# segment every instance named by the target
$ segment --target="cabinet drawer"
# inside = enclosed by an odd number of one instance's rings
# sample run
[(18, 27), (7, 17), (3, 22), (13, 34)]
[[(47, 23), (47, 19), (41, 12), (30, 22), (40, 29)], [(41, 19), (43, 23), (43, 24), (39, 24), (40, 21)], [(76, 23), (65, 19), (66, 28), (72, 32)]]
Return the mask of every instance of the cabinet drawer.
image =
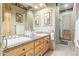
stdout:
[(50, 47), (50, 41), (51, 40), (48, 39), (44, 40), (44, 54)]
[(48, 44), (44, 44), (44, 48), (46, 49), (49, 49), (50, 47), (50, 43), (46, 43)]
[(35, 48), (35, 55), (39, 52), (41, 48), (40, 47), (40, 46), (36, 47)]
[(50, 40), (49, 39), (45, 39), (44, 42), (45, 46), (47, 44), (50, 44)]
[(18, 56), (26, 56), (26, 52), (24, 53), (23, 53), (20, 55)]
[(42, 56), (44, 53), (43, 48), (40, 52), (40, 56)]
[(34, 56), (41, 56), (41, 54), (39, 53)]
[(34, 49), (32, 49), (28, 51), (21, 54), (20, 56), (34, 56)]
[(33, 48), (34, 48), (34, 42), (30, 42), (32, 43), (29, 43), (23, 46), (22, 49), (23, 47), (25, 51), (27, 51)]
[(27, 44), (26, 44), (22, 46), (17, 47), (7, 52), (5, 52), (6, 54), (4, 55), (11, 56), (17, 56), (25, 52), (34, 47), (34, 43), (29, 43)]
[(43, 49), (42, 49), (34, 56), (42, 56), (44, 53)]
[(43, 43), (43, 39), (42, 39), (35, 41), (35, 46), (37, 46)]
[(17, 56), (26, 51), (23, 51), (23, 48), (16, 48), (7, 52), (4, 52), (6, 56)]
[(44, 53), (50, 48), (49, 45), (45, 45), (44, 48)]
[(42, 44), (37, 47), (35, 47), (35, 55), (39, 54), (39, 53), (43, 48), (43, 44)]
[(26, 51), (26, 56), (34, 56), (34, 49), (31, 50), (27, 52)]

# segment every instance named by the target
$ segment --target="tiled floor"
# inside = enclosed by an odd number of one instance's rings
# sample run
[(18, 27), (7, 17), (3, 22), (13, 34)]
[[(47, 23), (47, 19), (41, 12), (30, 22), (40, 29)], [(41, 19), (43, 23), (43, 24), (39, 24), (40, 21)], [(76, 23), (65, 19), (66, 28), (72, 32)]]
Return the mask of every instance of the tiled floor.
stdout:
[(59, 44), (57, 48), (53, 51), (49, 51), (44, 55), (47, 56), (79, 56), (79, 49), (75, 47), (73, 43), (71, 42), (69, 42), (68, 45), (65, 45)]

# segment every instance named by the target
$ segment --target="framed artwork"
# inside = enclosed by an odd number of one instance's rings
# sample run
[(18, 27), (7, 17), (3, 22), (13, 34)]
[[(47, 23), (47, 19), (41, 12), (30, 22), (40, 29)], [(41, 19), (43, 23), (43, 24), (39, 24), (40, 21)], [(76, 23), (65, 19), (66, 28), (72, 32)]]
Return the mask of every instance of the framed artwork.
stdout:
[(23, 15), (22, 14), (16, 13), (16, 22), (21, 23), (23, 23)]
[(39, 19), (39, 15), (36, 15), (35, 18), (35, 27), (39, 27), (40, 25)]
[(49, 26), (50, 24), (50, 12), (48, 12), (44, 14), (44, 26)]

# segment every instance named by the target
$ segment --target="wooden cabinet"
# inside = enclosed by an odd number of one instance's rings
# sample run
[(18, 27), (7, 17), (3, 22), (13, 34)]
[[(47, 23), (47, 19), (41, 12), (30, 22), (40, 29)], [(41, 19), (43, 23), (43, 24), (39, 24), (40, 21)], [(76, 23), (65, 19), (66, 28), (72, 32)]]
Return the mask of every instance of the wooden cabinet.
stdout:
[(37, 55), (40, 51), (41, 47), (40, 49), (40, 46), (36, 47), (35, 48), (35, 55)]
[(34, 56), (34, 49), (32, 49), (26, 52), (21, 54), (20, 56)]
[(39, 45), (37, 47), (36, 44), (34, 45), (36, 46), (35, 49), (35, 56), (40, 56), (44, 55), (44, 54), (50, 47), (50, 40), (49, 36), (47, 37), (45, 37), (41, 39), (40, 40), (41, 43), (38, 42), (39, 41), (34, 42), (38, 44), (39, 43)]
[(49, 37), (46, 37), (44, 40), (44, 46), (48, 46), (49, 49), (50, 46), (50, 42)]
[(34, 42), (30, 42), (32, 43), (25, 44), (23, 47), (25, 51), (27, 51), (33, 48), (34, 48)]
[(31, 50), (27, 52), (26, 51), (26, 56), (34, 56), (34, 49)]
[(26, 52), (24, 53), (23, 53), (20, 55), (18, 56), (26, 56)]
[(3, 52), (7, 54), (4, 55), (10, 56), (8, 55), (13, 56), (17, 56), (33, 48), (34, 48), (34, 43), (32, 43), (34, 42), (27, 44), (13, 48), (8, 51), (9, 52)]
[(17, 56), (26, 51), (22, 50), (25, 48), (18, 48), (20, 47), (13, 49), (8, 51), (7, 53), (5, 52), (4, 51), (5, 55), (10, 56)]
[(43, 48), (43, 44), (38, 45), (40, 46), (35, 47), (35, 55), (39, 54), (40, 50), (41, 52)]
[(43, 39), (39, 39), (41, 40), (36, 40), (35, 42), (35, 46), (37, 46), (41, 44), (43, 44)]
[(44, 52), (46, 52), (50, 47), (50, 42), (49, 37), (46, 37), (44, 40)]
[(45, 54), (44, 53), (50, 48), (50, 41), (49, 36), (47, 37), (41, 38), (37, 40), (24, 44), (16, 47), (14, 47), (5, 51), (4, 50), (4, 55), (9, 56), (35, 56), (33, 55), (37, 56), (41, 56)]
[(3, 21), (2, 19), (3, 23), (2, 22), (3, 26), (3, 31), (4, 35), (9, 35), (10, 33), (10, 25), (11, 13), (11, 9), (10, 5), (6, 4), (3, 4)]

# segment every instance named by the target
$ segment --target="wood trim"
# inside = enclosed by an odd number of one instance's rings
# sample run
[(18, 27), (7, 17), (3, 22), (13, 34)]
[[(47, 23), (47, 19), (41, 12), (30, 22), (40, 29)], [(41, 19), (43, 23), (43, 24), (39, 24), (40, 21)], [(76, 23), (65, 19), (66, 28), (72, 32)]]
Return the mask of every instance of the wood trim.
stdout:
[(10, 5), (6, 4), (2, 4), (2, 11), (3, 9), (2, 13), (3, 12), (2, 16), (3, 14), (2, 18), (3, 18), (2, 22), (3, 26), (3, 35), (6, 36), (10, 34), (10, 23), (11, 13), (11, 9)]

